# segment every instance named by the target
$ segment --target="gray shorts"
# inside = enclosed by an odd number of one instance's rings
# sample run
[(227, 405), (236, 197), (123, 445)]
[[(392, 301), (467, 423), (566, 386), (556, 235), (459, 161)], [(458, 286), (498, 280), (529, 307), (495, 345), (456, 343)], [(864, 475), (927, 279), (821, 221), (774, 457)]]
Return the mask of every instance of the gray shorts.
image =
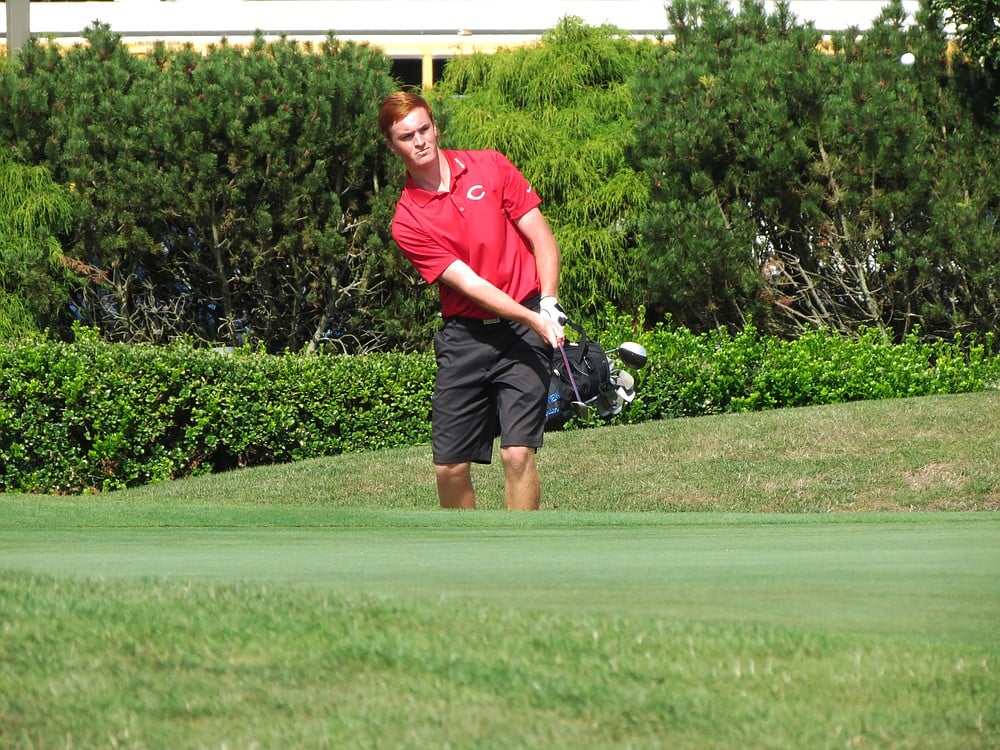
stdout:
[(501, 437), (501, 447), (513, 446), (542, 447), (546, 405), (552, 369), (552, 349), (531, 329), (512, 321), (484, 322), (461, 318), (447, 319), (434, 340), (437, 370), (432, 406), (432, 447), (434, 464), (471, 463), (491, 463), (495, 436)]

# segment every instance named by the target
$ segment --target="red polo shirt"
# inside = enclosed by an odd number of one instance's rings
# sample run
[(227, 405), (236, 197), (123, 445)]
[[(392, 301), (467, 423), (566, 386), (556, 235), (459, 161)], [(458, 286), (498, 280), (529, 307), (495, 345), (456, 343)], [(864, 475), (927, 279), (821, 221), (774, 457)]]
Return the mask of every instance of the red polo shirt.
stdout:
[[(542, 202), (524, 177), (505, 156), (495, 151), (462, 151), (442, 150), (451, 168), (451, 184), (449, 192), (433, 192), (422, 189), (408, 177), (395, 211), (392, 227), (393, 238), (427, 283), (435, 283), (448, 266), (457, 259), (466, 263), (480, 276), (520, 302), (541, 291), (534, 254), (514, 223)], [(438, 284), (443, 317), (458, 316), (486, 319), (496, 316), (445, 284)]]

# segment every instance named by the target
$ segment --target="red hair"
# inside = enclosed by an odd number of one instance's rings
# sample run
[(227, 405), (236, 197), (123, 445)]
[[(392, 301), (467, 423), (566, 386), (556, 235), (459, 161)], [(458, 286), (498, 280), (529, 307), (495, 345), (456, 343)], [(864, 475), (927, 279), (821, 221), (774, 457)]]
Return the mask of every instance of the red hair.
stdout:
[(386, 140), (391, 140), (390, 131), (393, 125), (406, 117), (413, 111), (421, 108), (427, 111), (432, 125), (434, 121), (433, 114), (429, 105), (424, 98), (414, 93), (405, 91), (399, 91), (387, 96), (383, 101), (380, 107), (378, 117), (378, 125)]

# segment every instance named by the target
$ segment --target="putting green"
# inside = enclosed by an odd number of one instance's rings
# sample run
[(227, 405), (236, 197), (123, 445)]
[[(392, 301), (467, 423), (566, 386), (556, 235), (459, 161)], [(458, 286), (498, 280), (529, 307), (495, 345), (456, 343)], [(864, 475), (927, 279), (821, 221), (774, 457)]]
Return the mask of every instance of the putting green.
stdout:
[(545, 514), (516, 517), (506, 514), (419, 514), (420, 525), (405, 523), (415, 515), (383, 513), (381, 527), (372, 516), (340, 526), (287, 525), (263, 528), (258, 515), (246, 525), (196, 527), (12, 528), (0, 523), (0, 568), (63, 576), (202, 579), (229, 582), (250, 580), (354, 591), (390, 598), (430, 597), (443, 602), (483, 602), (498, 606), (553, 608), (654, 618), (742, 622), (997, 644), (996, 623), (1000, 621), (1000, 523), (991, 515), (926, 514), (913, 521), (897, 515), (831, 522), (827, 517), (798, 516), (791, 520), (754, 516), (640, 516), (620, 525), (603, 516)]

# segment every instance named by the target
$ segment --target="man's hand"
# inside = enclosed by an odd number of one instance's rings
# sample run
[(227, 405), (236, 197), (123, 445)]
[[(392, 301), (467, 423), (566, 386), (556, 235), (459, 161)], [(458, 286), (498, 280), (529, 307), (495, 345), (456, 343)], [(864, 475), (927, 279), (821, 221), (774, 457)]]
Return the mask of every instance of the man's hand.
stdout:
[(547, 295), (540, 298), (540, 315), (546, 327), (548, 335), (542, 335), (554, 349), (561, 345), (564, 339), (563, 325), (567, 322), (567, 317), (555, 296)]
[(534, 328), (541, 338), (553, 349), (557, 349), (564, 341), (565, 336), (563, 326), (553, 319), (542, 313), (533, 314), (533, 320), (537, 321), (541, 324)]
[(567, 321), (567, 317), (554, 296), (543, 296), (540, 301), (540, 308), (537, 319), (542, 323), (538, 334), (554, 349), (558, 348), (564, 340), (563, 324)]
[(555, 296), (548, 295), (541, 297), (540, 304), (540, 310), (541, 314), (556, 322), (559, 326), (563, 326), (567, 322), (567, 317), (563, 309), (559, 304)]

